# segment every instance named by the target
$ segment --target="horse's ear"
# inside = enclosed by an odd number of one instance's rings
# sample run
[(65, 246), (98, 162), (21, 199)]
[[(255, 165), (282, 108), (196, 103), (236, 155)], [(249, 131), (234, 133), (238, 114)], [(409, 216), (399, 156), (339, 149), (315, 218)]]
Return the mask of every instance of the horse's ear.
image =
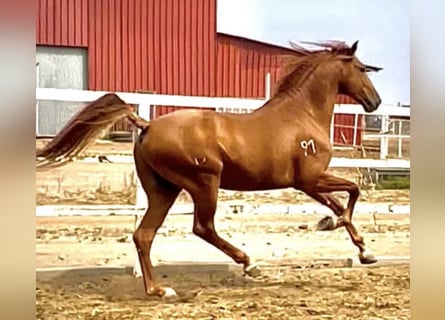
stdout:
[(351, 56), (355, 54), (355, 53), (357, 49), (359, 40), (358, 42), (358, 40), (354, 42), (350, 49), (350, 52)]

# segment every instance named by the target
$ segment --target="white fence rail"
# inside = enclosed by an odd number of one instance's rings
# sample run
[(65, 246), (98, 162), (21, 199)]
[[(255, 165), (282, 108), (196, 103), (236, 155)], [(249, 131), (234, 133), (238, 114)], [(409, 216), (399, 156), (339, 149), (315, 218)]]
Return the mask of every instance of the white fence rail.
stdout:
[[(139, 105), (139, 114), (146, 119), (152, 119), (151, 110), (150, 106), (162, 106), (203, 107), (210, 107), (215, 108), (217, 112), (229, 112), (244, 113), (253, 111), (264, 104), (268, 100), (264, 99), (257, 99), (206, 97), (155, 94), (131, 93), (127, 92), (116, 92), (122, 99), (128, 103)], [(380, 132), (366, 136), (367, 138), (380, 140), (380, 160), (386, 160), (388, 155), (389, 140), (394, 137), (398, 140), (399, 158), (401, 158), (401, 152), (402, 140), (409, 139), (410, 135), (403, 135), (401, 129), (401, 124), (399, 124), (398, 132), (390, 132), (390, 117), (410, 117), (410, 108), (401, 107), (390, 105), (383, 105), (372, 113), (366, 113), (360, 105), (338, 104), (334, 107), (334, 114), (355, 114), (353, 141), (355, 147), (358, 127), (358, 115), (367, 115), (380, 116), (381, 122)], [(68, 89), (42, 88), (36, 88), (36, 94), (37, 106), (39, 100), (70, 102), (80, 102), (84, 103), (94, 101), (106, 93), (106, 91), (92, 91)], [(354, 167), (359, 167), (368, 166), (369, 161), (362, 161), (362, 159), (357, 159), (353, 161)], [(340, 166), (349, 166), (350, 161), (342, 162), (337, 160), (332, 163), (339, 163)], [(334, 123), (331, 126), (331, 142), (333, 142)], [(380, 162), (378, 164), (385, 163), (385, 166), (393, 166), (387, 162)], [(409, 167), (409, 161), (404, 165)]]
[[(123, 92), (114, 92), (127, 103), (138, 104), (143, 106), (154, 105), (170, 105), (188, 107), (211, 107), (222, 110), (225, 108), (237, 108), (250, 110), (254, 110), (262, 105), (267, 101), (264, 99), (248, 99), (242, 98), (183, 96), (177, 95), (147, 94)], [(71, 102), (92, 102), (108, 92), (106, 91), (92, 91), (68, 89), (40, 88), (36, 88), (36, 100), (47, 100)], [(390, 105), (383, 105), (371, 114), (376, 115), (385, 115), (410, 117), (410, 108), (406, 108)], [(363, 110), (362, 106), (347, 104), (336, 104), (334, 110), (335, 113), (351, 114), (370, 114)]]
[[(267, 99), (255, 99), (207, 97), (188, 96), (153, 94), (131, 93), (127, 92), (116, 92), (122, 99), (128, 103), (139, 105), (139, 114), (144, 118), (151, 119), (150, 106), (169, 106), (196, 107), (210, 107), (215, 108), (217, 112), (231, 112), (244, 113), (253, 111), (265, 103)], [(410, 117), (410, 108), (400, 107), (389, 105), (383, 105), (371, 114), (364, 111), (360, 105), (338, 104), (334, 107), (334, 114), (355, 114), (354, 123), (353, 145), (355, 146), (358, 127), (358, 115), (369, 115), (380, 116), (381, 120), (381, 127), (379, 133), (371, 135), (366, 135), (367, 138), (380, 140), (380, 159), (385, 160), (388, 155), (388, 142), (393, 136), (398, 140), (399, 158), (401, 158), (401, 150), (402, 140), (409, 139), (409, 135), (403, 135), (401, 129), (403, 123), (399, 123), (398, 132), (390, 132), (390, 117)], [(42, 88), (36, 88), (36, 92), (37, 108), (39, 100), (70, 102), (82, 102), (82, 103), (94, 101), (106, 93), (106, 91), (92, 91), (68, 89)], [(333, 142), (334, 123), (331, 126), (331, 142)]]
[[(153, 94), (134, 93), (126, 92), (116, 92), (120, 97), (128, 103), (139, 105), (139, 114), (146, 119), (152, 119), (151, 109), (150, 106), (170, 106), (195, 107), (210, 107), (215, 108), (217, 112), (227, 112), (244, 113), (253, 111), (265, 103), (267, 99), (214, 98), (216, 97), (205, 97)], [(396, 138), (398, 142), (398, 158), (402, 158), (402, 143), (408, 139), (410, 135), (403, 135), (401, 129), (401, 124), (399, 124), (398, 132), (390, 132), (390, 117), (410, 117), (410, 108), (399, 107), (391, 105), (383, 105), (377, 110), (370, 114), (364, 111), (362, 107), (357, 105), (343, 104), (337, 104), (334, 109), (335, 114), (354, 114), (353, 135), (352, 145), (357, 146), (356, 140), (357, 132), (361, 126), (358, 120), (360, 115), (371, 116), (379, 116), (381, 123), (380, 131), (373, 135), (365, 135), (366, 138), (380, 140), (380, 159), (384, 161), (388, 156), (389, 141)], [(36, 88), (36, 92), (37, 108), (39, 100), (69, 102), (90, 102), (97, 99), (108, 92), (105, 91), (91, 91), (67, 89), (41, 88)], [(331, 143), (334, 143), (334, 122), (331, 125)], [(36, 107), (36, 118), (38, 117)]]

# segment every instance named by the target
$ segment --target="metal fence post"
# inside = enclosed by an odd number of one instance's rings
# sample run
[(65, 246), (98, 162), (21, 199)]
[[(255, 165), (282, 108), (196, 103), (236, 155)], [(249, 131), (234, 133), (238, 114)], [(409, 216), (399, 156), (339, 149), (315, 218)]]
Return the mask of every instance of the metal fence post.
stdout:
[(402, 130), (403, 120), (399, 120), (398, 133), (398, 158), (402, 158)]
[(334, 138), (335, 122), (335, 114), (334, 112), (331, 119), (330, 130), (330, 142), (333, 147), (334, 144)]
[(357, 139), (358, 125), (358, 113), (355, 113), (354, 120), (353, 138), (353, 147), (355, 147), (357, 143)]
[[(146, 195), (140, 183), (140, 181), (136, 174), (135, 176), (136, 178), (136, 210), (141, 207), (146, 208), (148, 204), (148, 200)], [(147, 120), (151, 120), (151, 104), (139, 104), (137, 108), (137, 112), (139, 116)], [(138, 129), (137, 132), (140, 133), (140, 129)], [(135, 173), (136, 172), (136, 168), (134, 168)]]
[(381, 136), (380, 145), (380, 159), (386, 159), (388, 155), (388, 136), (387, 136), (389, 132), (389, 115), (382, 115), (381, 128), (381, 133), (380, 131)]
[[(39, 136), (39, 102), (36, 98), (36, 136)], [(40, 64), (38, 61), (36, 64), (36, 88), (39, 88), (40, 86)]]

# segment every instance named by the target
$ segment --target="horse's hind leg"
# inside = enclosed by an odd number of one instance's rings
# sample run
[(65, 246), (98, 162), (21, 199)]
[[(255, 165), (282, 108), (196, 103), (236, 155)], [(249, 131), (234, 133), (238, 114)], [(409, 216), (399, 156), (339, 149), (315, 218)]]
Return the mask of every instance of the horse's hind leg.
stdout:
[(246, 273), (251, 274), (254, 272), (253, 268), (250, 264), (250, 259), (248, 255), (225, 240), (220, 237), (215, 230), (214, 219), (216, 211), (219, 180), (217, 176), (209, 175), (207, 178), (205, 183), (200, 183), (190, 192), (194, 202), (195, 208), (194, 214), (193, 233), (207, 242), (211, 244), (223, 252), (230, 257), (236, 262), (243, 265)]
[[(166, 293), (166, 289), (158, 286), (156, 282), (150, 255), (152, 244), (157, 231), (164, 221), (169, 209), (174, 202), (179, 192), (175, 192), (150, 192), (149, 206), (137, 229), (134, 232), (133, 238), (138, 254), (139, 261), (142, 271), (145, 289), (147, 295), (157, 295), (163, 297)], [(166, 294), (170, 293), (175, 294), (171, 290)]]
[(164, 180), (158, 176), (147, 166), (139, 165), (138, 172), (143, 188), (148, 195), (149, 201), (148, 208), (138, 227), (134, 233), (133, 238), (138, 254), (139, 261), (142, 271), (144, 284), (147, 295), (155, 295), (162, 296), (171, 294), (174, 295), (175, 293), (171, 288), (163, 288), (157, 285), (155, 281), (155, 277), (150, 256), (151, 247), (157, 231), (162, 224), (168, 212), (178, 195), (181, 189)]

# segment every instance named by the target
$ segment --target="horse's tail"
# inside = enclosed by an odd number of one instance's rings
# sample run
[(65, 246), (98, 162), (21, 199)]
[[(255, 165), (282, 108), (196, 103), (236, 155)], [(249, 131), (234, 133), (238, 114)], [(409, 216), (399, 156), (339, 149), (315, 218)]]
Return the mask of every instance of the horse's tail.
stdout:
[(144, 129), (149, 126), (150, 122), (143, 119), (131, 110), (129, 105), (122, 100), (114, 93), (109, 93), (88, 104), (79, 111), (60, 131), (45, 147), (36, 151), (36, 169), (42, 169), (54, 167), (63, 165), (81, 153), (89, 144), (93, 142), (107, 129), (120, 119), (125, 117), (137, 128)]

